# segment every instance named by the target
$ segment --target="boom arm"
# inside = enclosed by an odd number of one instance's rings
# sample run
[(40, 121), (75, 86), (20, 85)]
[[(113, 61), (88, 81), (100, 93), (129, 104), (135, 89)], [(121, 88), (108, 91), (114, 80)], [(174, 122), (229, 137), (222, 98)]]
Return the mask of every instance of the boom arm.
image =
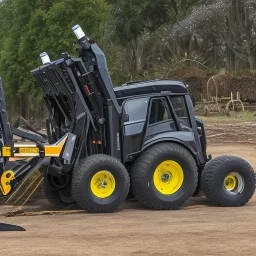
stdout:
[[(0, 135), (1, 133), (0, 141), (1, 145), (0, 192), (4, 195), (9, 195), (18, 185), (24, 179), (33, 172), (41, 165), (46, 166), (48, 171), (54, 176), (65, 175), (73, 169), (80, 159), (92, 154), (107, 153), (120, 159), (121, 156), (119, 140), (120, 136), (120, 120), (121, 108), (116, 98), (107, 66), (105, 55), (97, 45), (85, 35), (81, 28), (77, 25), (73, 29), (77, 37), (80, 47), (79, 54), (79, 58), (72, 58), (66, 53), (62, 54), (62, 58), (55, 61), (51, 61), (47, 53), (43, 52), (40, 56), (44, 65), (31, 71), (38, 85), (43, 90), (43, 97), (50, 114), (50, 118), (46, 122), (47, 126), (48, 142), (44, 141), (44, 138), (33, 133), (28, 133), (10, 125), (7, 117), (3, 87), (0, 79)], [(13, 143), (13, 134), (26, 139), (30, 143)], [(21, 157), (22, 161), (12, 161)]]

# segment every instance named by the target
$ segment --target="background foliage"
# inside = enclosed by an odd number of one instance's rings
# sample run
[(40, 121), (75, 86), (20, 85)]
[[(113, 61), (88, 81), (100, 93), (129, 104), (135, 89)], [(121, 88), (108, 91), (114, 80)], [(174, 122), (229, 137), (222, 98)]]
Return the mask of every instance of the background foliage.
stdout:
[(40, 92), (36, 86), (30, 71), (40, 65), (40, 53), (46, 51), (52, 59), (59, 58), (61, 53), (67, 51), (74, 55), (75, 51), (72, 43), (75, 39), (71, 29), (76, 24), (80, 24), (89, 36), (95, 39), (105, 52), (108, 64), (115, 86), (128, 80), (156, 78), (162, 78), (168, 76), (170, 70), (185, 66), (194, 67), (202, 67), (212, 71), (224, 69), (231, 73), (255, 69), (256, 63), (256, 1), (252, 0), (129, 0), (3, 0), (0, 4), (0, 73), (3, 79), (8, 105), (8, 109), (12, 116), (20, 114), (27, 118), (42, 116), (42, 103), (40, 99)]

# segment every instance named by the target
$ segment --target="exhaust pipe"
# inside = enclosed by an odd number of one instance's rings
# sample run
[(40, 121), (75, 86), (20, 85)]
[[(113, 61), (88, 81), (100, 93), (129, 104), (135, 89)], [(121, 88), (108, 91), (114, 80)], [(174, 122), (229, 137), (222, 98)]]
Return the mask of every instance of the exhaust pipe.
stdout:
[(80, 45), (82, 49), (87, 50), (89, 50), (91, 46), (90, 41), (89, 43), (89, 38), (87, 37), (82, 29), (79, 25), (75, 25), (72, 29), (77, 38)]
[(49, 57), (47, 53), (45, 52), (44, 52), (40, 54), (41, 62), (42, 60), (43, 65), (50, 64), (51, 62)]

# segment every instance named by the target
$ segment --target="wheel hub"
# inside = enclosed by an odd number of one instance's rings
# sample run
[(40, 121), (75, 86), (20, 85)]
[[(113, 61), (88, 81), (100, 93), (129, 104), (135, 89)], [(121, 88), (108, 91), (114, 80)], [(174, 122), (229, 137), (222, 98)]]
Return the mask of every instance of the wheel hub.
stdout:
[(102, 181), (100, 185), (102, 189), (103, 188), (106, 188), (107, 187), (107, 183), (104, 179), (104, 181)]
[(75, 203), (75, 201), (73, 197), (71, 196), (70, 189), (64, 189), (66, 190), (61, 190), (59, 191), (59, 195), (61, 199), (64, 203), (69, 204)]
[(92, 192), (96, 197), (101, 198), (106, 198), (112, 195), (115, 189), (115, 187), (116, 185), (114, 176), (109, 171), (101, 170), (103, 171), (98, 171), (92, 178), (90, 183), (90, 187)]
[(225, 181), (225, 185), (226, 189), (228, 189), (233, 190), (235, 187), (237, 182), (236, 181), (235, 177), (233, 176), (230, 177), (230, 176), (226, 178)]
[(163, 182), (168, 182), (171, 178), (171, 174), (169, 173), (165, 173), (161, 175), (163, 176), (161, 178)]
[(153, 178), (153, 182), (156, 189), (156, 190), (162, 194), (167, 195), (171, 195), (177, 192), (181, 187), (183, 183), (184, 179), (184, 175), (182, 167), (176, 162), (172, 160), (168, 160), (163, 162), (158, 165), (154, 172)]
[(224, 178), (223, 185), (224, 189), (228, 194), (232, 195), (236, 195), (242, 192), (244, 188), (244, 180), (242, 176), (237, 172), (231, 172)]

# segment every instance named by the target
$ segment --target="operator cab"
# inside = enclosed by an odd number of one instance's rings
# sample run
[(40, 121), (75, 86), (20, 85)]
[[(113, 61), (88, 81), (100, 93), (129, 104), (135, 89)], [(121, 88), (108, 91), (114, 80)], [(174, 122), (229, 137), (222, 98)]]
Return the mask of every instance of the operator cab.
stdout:
[[(161, 141), (175, 141), (182, 144), (186, 144), (190, 151), (195, 153), (195, 158), (206, 154), (204, 153), (197, 155), (196, 152), (202, 148), (205, 152), (206, 148), (205, 141), (200, 139), (204, 137), (201, 131), (203, 125), (194, 115), (193, 105), (187, 88), (182, 82), (167, 80), (152, 80), (154, 81), (136, 82), (127, 83), (122, 86), (114, 88), (115, 94), (119, 103), (122, 107), (122, 114), (121, 123), (123, 135), (123, 144), (127, 146), (123, 150), (123, 157), (125, 162), (134, 160), (138, 154), (148, 146)], [(197, 160), (202, 163), (206, 160), (202, 158)]]
[[(124, 110), (123, 114), (126, 114), (126, 121), (134, 121), (133, 119), (137, 120), (139, 118), (145, 119), (148, 110), (150, 99), (153, 99), (150, 108), (149, 124), (154, 124), (166, 120), (172, 120), (172, 127), (179, 126), (183, 129), (185, 129), (192, 126), (189, 118), (185, 96), (185, 95), (189, 95), (187, 88), (182, 82), (176, 81), (166, 80), (162, 80), (158, 79), (158, 80), (145, 81), (141, 82), (132, 82), (126, 83), (119, 87), (114, 88), (114, 91), (117, 98), (119, 104), (124, 106)], [(138, 109), (140, 110), (138, 113)]]

